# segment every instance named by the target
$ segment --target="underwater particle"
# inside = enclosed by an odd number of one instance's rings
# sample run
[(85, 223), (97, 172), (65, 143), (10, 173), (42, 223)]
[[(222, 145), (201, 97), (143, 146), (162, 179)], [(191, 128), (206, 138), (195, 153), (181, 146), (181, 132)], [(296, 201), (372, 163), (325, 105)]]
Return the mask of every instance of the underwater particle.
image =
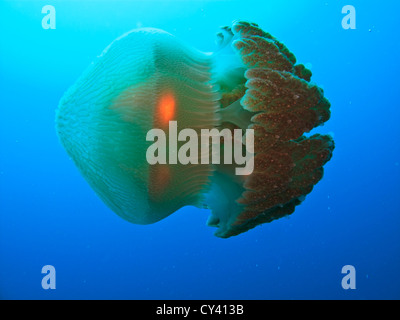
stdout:
[[(56, 129), (62, 144), (84, 177), (104, 203), (125, 220), (138, 224), (151, 224), (163, 219), (184, 206), (191, 205), (212, 210), (207, 224), (217, 228), (215, 235), (224, 239), (239, 234), (256, 226), (291, 214), (322, 177), (324, 164), (330, 160), (335, 145), (331, 136), (317, 134), (307, 137), (303, 135), (330, 119), (330, 105), (321, 88), (310, 82), (312, 74), (306, 66), (296, 63), (296, 57), (281, 43), (254, 23), (236, 20), (231, 26), (222, 27), (217, 36), (218, 49), (213, 53), (204, 53), (187, 46), (165, 31), (149, 28), (134, 29), (112, 42), (61, 99), (56, 116)], [(146, 151), (150, 143), (146, 139), (147, 132), (154, 128), (165, 128), (170, 121), (176, 121), (180, 128), (191, 128), (200, 133), (201, 129), (225, 128), (231, 130), (241, 128), (254, 130), (254, 170), (250, 175), (236, 176), (233, 164), (193, 164), (171, 163), (150, 165), (146, 159)]]

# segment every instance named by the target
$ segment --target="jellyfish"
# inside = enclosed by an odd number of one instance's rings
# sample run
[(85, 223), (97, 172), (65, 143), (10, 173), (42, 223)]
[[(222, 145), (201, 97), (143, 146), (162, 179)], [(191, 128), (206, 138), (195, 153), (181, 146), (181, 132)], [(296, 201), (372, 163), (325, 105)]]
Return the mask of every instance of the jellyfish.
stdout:
[[(217, 46), (214, 52), (201, 52), (183, 43), (170, 33), (155, 28), (141, 28), (130, 31), (113, 41), (66, 92), (60, 101), (56, 114), (56, 129), (61, 143), (87, 182), (108, 207), (123, 219), (135, 224), (152, 224), (167, 217), (184, 206), (192, 206), (209, 209), (208, 225), (216, 228), (215, 235), (221, 238), (235, 236), (262, 224), (290, 215), (323, 176), (323, 166), (330, 160), (334, 147), (333, 139), (329, 135), (307, 134), (330, 119), (330, 103), (324, 96), (323, 90), (310, 81), (312, 73), (302, 64), (296, 64), (296, 58), (282, 43), (254, 23), (236, 20), (232, 25), (221, 28), (217, 35)], [(172, 120), (182, 129), (189, 128), (200, 134), (205, 129), (251, 129), (254, 135), (253, 170), (250, 174), (236, 175), (233, 162), (207, 163), (194, 162), (184, 163), (173, 161), (176, 152), (173, 146), (183, 146), (184, 139), (171, 141), (172, 132), (166, 131)], [(159, 155), (169, 153), (169, 163), (149, 163), (146, 155), (152, 143), (147, 136), (153, 128), (165, 130), (168, 145), (164, 151), (158, 150)], [(227, 148), (226, 141), (221, 139), (219, 149)]]

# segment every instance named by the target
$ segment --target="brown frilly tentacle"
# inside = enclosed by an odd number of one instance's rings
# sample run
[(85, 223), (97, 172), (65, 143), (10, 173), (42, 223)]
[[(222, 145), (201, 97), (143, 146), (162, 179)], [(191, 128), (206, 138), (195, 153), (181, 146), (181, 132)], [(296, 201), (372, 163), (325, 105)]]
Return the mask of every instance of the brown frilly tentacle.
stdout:
[(232, 181), (239, 183), (243, 191), (235, 201), (240, 209), (229, 218), (224, 220), (224, 225), (216, 223), (219, 228), (215, 235), (225, 238), (239, 234), (265, 222), (269, 222), (292, 213), (323, 175), (323, 165), (331, 159), (334, 143), (330, 136), (317, 134), (307, 137), (303, 135), (330, 119), (330, 103), (324, 96), (323, 90), (310, 82), (311, 72), (301, 64), (296, 65), (296, 58), (284, 45), (253, 23), (240, 21), (234, 23), (231, 29), (233, 36), (232, 48), (238, 53), (246, 70), (244, 76), (247, 80), (244, 86), (240, 84), (233, 90), (222, 95), (222, 108), (239, 98), (243, 109), (253, 113), (248, 128), (254, 130), (255, 163), (253, 173), (239, 181), (232, 176)]

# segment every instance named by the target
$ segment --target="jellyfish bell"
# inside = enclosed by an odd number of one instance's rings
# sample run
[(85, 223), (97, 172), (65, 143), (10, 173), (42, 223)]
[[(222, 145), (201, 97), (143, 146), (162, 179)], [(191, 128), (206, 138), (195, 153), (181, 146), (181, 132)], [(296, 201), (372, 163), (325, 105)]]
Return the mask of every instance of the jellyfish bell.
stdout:
[(207, 187), (212, 170), (211, 165), (194, 166), (170, 165), (149, 165), (146, 159), (146, 151), (150, 144), (146, 140), (147, 132), (155, 127), (164, 129), (170, 120), (177, 120), (180, 126), (197, 129), (215, 127), (218, 123), (216, 111), (218, 107), (219, 94), (210, 83), (210, 56), (183, 45), (173, 36), (161, 30), (144, 28), (131, 31), (112, 42), (61, 99), (57, 114), (57, 129), (61, 142), (90, 185), (104, 202), (119, 215), (132, 223), (145, 224), (153, 223), (162, 219), (185, 205), (198, 203), (202, 193)]
[[(208, 225), (218, 227), (215, 235), (224, 238), (242, 233), (258, 225), (291, 214), (322, 177), (324, 164), (330, 159), (334, 146), (331, 136), (316, 134), (306, 138), (303, 134), (328, 121), (330, 104), (319, 87), (310, 83), (311, 72), (296, 61), (294, 55), (280, 42), (253, 23), (237, 21), (230, 27), (223, 27), (217, 37), (218, 47), (214, 53), (203, 53), (184, 44), (171, 34), (158, 29), (142, 28), (131, 31), (112, 42), (63, 96), (57, 109), (56, 126), (60, 141), (84, 177), (98, 195), (113, 211), (126, 220), (138, 224), (156, 223), (186, 205), (211, 208)], [(191, 129), (201, 135), (202, 130), (247, 129), (254, 131), (254, 170), (248, 175), (237, 175), (233, 161), (216, 164), (209, 162), (182, 163), (176, 160), (165, 163), (150, 163), (146, 157), (152, 142), (146, 139), (148, 132), (155, 128), (166, 130), (167, 153), (173, 157), (185, 141), (170, 139), (169, 124), (176, 121), (179, 129)], [(222, 138), (219, 147), (222, 154), (228, 145)]]

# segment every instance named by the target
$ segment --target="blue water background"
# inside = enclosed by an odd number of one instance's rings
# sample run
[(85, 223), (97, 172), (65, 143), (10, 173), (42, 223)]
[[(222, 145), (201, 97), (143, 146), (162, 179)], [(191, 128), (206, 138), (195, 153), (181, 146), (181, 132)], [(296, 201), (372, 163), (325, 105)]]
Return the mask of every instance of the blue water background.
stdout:
[[(399, 1), (267, 1), (130, 1), (0, 1), (0, 297), (4, 299), (365, 299), (400, 299), (400, 174), (399, 32)], [(84, 180), (60, 144), (55, 132), (55, 110), (62, 95), (90, 63), (114, 38), (138, 26), (162, 28), (201, 50), (213, 51), (216, 29), (236, 19), (252, 20), (281, 41), (296, 55), (298, 61), (311, 67), (314, 81), (323, 88), (332, 105), (332, 119), (316, 131), (334, 134), (336, 146), (332, 160), (326, 165), (324, 178), (292, 216), (256, 228), (236, 237), (225, 240), (213, 236), (213, 229), (205, 225), (208, 211), (190, 207), (184, 208), (159, 223), (146, 226), (133, 225), (121, 219), (103, 204)], [(356, 7), (357, 30), (343, 30), (341, 8), (348, 3)], [(41, 8), (48, 3), (56, 8), (56, 30), (43, 30)], [(56, 268), (56, 290), (43, 290), (41, 268), (48, 263)], [(343, 265), (356, 267), (356, 290), (344, 290), (341, 285)]]

